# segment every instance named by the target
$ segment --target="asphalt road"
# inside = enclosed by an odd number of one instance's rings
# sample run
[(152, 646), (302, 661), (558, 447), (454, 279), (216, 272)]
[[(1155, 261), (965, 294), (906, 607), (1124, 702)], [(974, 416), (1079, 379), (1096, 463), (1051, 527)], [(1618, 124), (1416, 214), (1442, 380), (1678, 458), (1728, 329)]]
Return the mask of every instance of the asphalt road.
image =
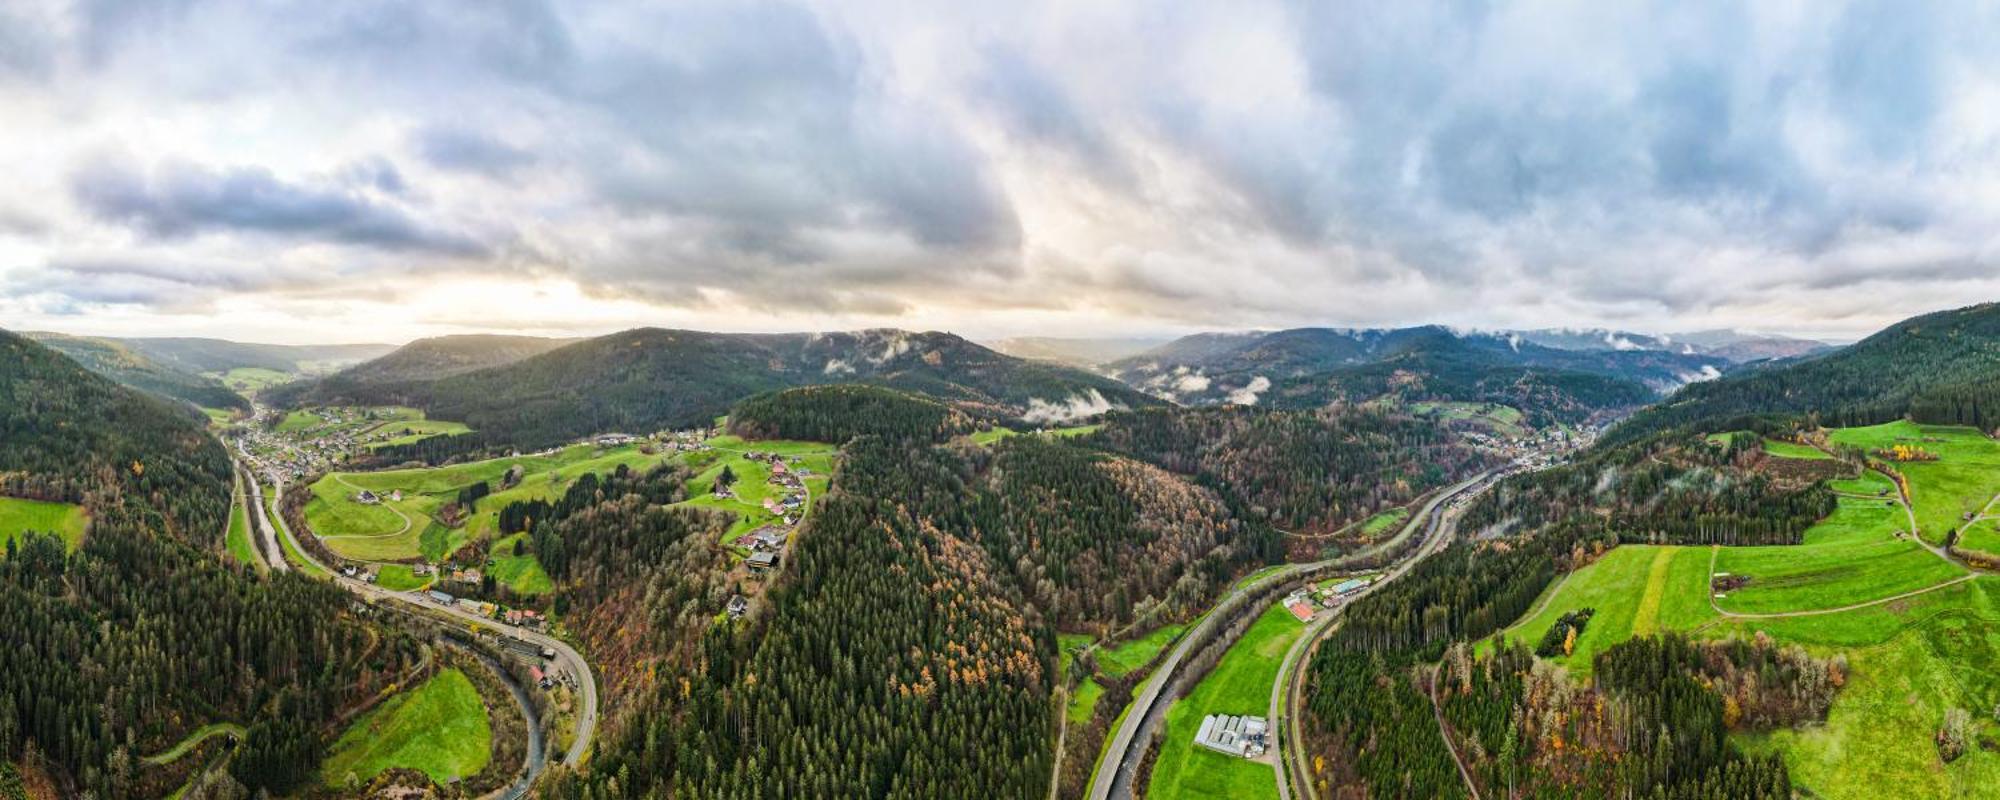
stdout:
[[(562, 763), (573, 767), (579, 766), (587, 754), (598, 718), (599, 702), (595, 677), (587, 661), (568, 644), (553, 637), (477, 615), (456, 606), (440, 606), (420, 594), (392, 591), (370, 583), (346, 577), (320, 563), (310, 552), (300, 545), (297, 550), (305, 560), (327, 572), (337, 584), (365, 598), (400, 603), (434, 615), (445, 615), (466, 623), (523, 639), (556, 651), (555, 666), (576, 676), (582, 701), (577, 718), (574, 740)], [(270, 543), (274, 569), (288, 570), (283, 548), (277, 544), (279, 535), (291, 539), (293, 535), (281, 520), (273, 521), (264, 513), (260, 485), (251, 479), (251, 498), (254, 504), (256, 522)], [(273, 484), (274, 507), (282, 508), (284, 485), (282, 477), (272, 470), (268, 474)]]
[[(1088, 796), (1093, 800), (1109, 800), (1136, 797), (1133, 786), (1137, 770), (1155, 730), (1161, 725), (1173, 698), (1162, 701), (1162, 696), (1175, 681), (1181, 662), (1190, 655), (1196, 641), (1203, 641), (1208, 631), (1218, 625), (1226, 625), (1249, 597), (1270, 587), (1288, 582), (1301, 575), (1336, 566), (1354, 557), (1350, 556), (1288, 566), (1238, 587), (1227, 594), (1194, 627), (1181, 637), (1173, 650), (1135, 694), (1132, 707), (1109, 740), (1104, 763), (1099, 769)], [(1457, 484), (1434, 497), (1409, 524), (1414, 526), (1427, 521), (1438, 506), (1493, 474), (1488, 472)], [(1425, 549), (1414, 558), (1405, 559), (1388, 578), (1374, 584), (1380, 585), (1397, 576), (1429, 552)]]

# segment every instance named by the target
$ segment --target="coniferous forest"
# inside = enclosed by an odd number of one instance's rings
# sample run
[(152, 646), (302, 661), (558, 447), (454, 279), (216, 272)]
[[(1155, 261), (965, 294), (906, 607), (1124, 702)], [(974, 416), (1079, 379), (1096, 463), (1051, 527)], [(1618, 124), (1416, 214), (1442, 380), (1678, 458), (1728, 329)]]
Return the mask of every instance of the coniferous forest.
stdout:
[(74, 791), (103, 797), (156, 796), (172, 789), (143, 782), (138, 761), (210, 722), (237, 722), (249, 729), (231, 772), (245, 787), (284, 792), (314, 773), (334, 712), (378, 687), (381, 677), (399, 669), (404, 652), (386, 641), (372, 647), (363, 623), (346, 613), (347, 594), (329, 585), (289, 573), (263, 578), (217, 559), (229, 506), (230, 467), (220, 445), (178, 409), (102, 378), (25, 339), (0, 332), (0, 469), (7, 494), (81, 503), (90, 515), (89, 531), (74, 552), (53, 537), (32, 535), (14, 544), (0, 566), (0, 630), (10, 631), (8, 646), (0, 649), (0, 755), (40, 763)]

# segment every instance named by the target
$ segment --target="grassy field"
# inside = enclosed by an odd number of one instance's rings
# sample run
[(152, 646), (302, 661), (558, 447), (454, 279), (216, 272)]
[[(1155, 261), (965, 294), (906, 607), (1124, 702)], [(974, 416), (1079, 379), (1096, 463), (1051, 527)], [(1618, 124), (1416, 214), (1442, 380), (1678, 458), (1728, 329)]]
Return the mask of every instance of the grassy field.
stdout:
[(1364, 535), (1373, 536), (1390, 531), (1408, 517), (1410, 512), (1408, 508), (1398, 507), (1373, 515), (1361, 525), (1361, 531)]
[(239, 562), (264, 567), (264, 561), (259, 555), (252, 538), (247, 495), (240, 493), (233, 498), (230, 520), (227, 530), (225, 544), (230, 555)]
[(379, 448), (413, 443), (435, 436), (451, 436), (472, 432), (468, 426), (460, 422), (422, 419), (385, 424), (375, 431), (376, 434), (385, 434), (391, 437), (381, 441), (371, 442), (365, 448), (371, 450)]
[(1957, 544), (1960, 547), (2000, 556), (2000, 522), (1988, 519), (1971, 524), (1965, 528)]
[(1763, 613), (1832, 608), (1898, 595), (1960, 577), (1964, 570), (1938, 557), (1915, 542), (1895, 537), (1905, 519), (1902, 509), (1886, 502), (1842, 497), (1835, 512), (1807, 532), (1804, 543), (1796, 546), (1732, 547), (1719, 549), (1716, 570), (1750, 578), (1750, 583), (1728, 593), (1717, 601), (1724, 610), (1736, 613)]
[(77, 505), (6, 497), (0, 497), (0, 547), (29, 531), (53, 533), (63, 540), (70, 549), (74, 549), (80, 542), (87, 526), (88, 518), (83, 508)]
[[(982, 445), (990, 445), (1000, 440), (1024, 434), (1008, 428), (996, 427), (988, 430), (975, 432), (971, 436), (973, 442)], [(1062, 437), (1071, 437), (1084, 435), (1095, 431), (1102, 427), (1101, 424), (1084, 425), (1041, 430), (1040, 434)]]
[[(1931, 738), (1948, 707), (1966, 708), (1986, 737), (1996, 735), (1992, 712), (2000, 697), (2000, 612), (1993, 604), (1997, 578), (1984, 578), (1934, 595), (1953, 594), (1944, 608), (1926, 604), (1896, 612), (1892, 626), (1872, 626), (1884, 635), (1851, 643), (1862, 646), (1847, 650), (1851, 676), (1823, 726), (1739, 738), (1749, 752), (1781, 754), (1790, 769), (1795, 785), (1808, 786), (1816, 797), (1870, 799), (1883, 796), (1884, 787), (1894, 787), (1897, 797), (1986, 797), (2000, 781), (2000, 755), (1975, 746), (1951, 765), (1941, 763)], [(1847, 628), (1843, 623), (1822, 627)]]
[(457, 669), (447, 669), (420, 685), (390, 699), (356, 720), (336, 741), (321, 767), (325, 785), (338, 788), (366, 781), (385, 770), (400, 767), (420, 770), (441, 784), (478, 773), (489, 760), (492, 734), (483, 702), (469, 679)]
[(1762, 449), (1768, 454), (1780, 457), (1811, 460), (1831, 460), (1833, 457), (1813, 447), (1767, 438), (1762, 440)]
[(382, 565), (377, 574), (377, 586), (394, 591), (407, 591), (425, 588), (434, 583), (434, 576), (415, 576), (412, 566), (399, 564)]
[(222, 382), (233, 390), (240, 392), (255, 392), (262, 389), (288, 382), (292, 377), (287, 373), (264, 368), (238, 367), (230, 370), (221, 377)]
[(1187, 626), (1183, 624), (1171, 624), (1155, 629), (1146, 635), (1113, 647), (1101, 648), (1094, 654), (1099, 671), (1109, 677), (1123, 676), (1147, 664), (1176, 639)]
[(1869, 449), (1888, 448), (1898, 444), (1921, 448), (1938, 456), (1939, 461), (1902, 463), (1893, 465), (1906, 476), (1920, 532), (1925, 541), (1942, 545), (1949, 532), (1964, 524), (1963, 514), (1980, 511), (2000, 490), (2000, 445), (1967, 427), (1923, 426), (1901, 421), (1874, 426), (1835, 430), (1832, 440)]
[(1534, 646), (1564, 613), (1586, 607), (1596, 610), (1569, 656), (1551, 659), (1579, 675), (1588, 675), (1596, 653), (1633, 637), (1668, 629), (1686, 629), (1717, 615), (1706, 603), (1706, 582), (1709, 548), (1664, 546), (1626, 545), (1615, 548), (1595, 562), (1569, 575), (1536, 613), (1507, 630), (1506, 638)]
[(1838, 492), (1870, 496), (1888, 497), (1895, 492), (1895, 485), (1886, 476), (1872, 470), (1866, 470), (1854, 478), (1828, 481), (1828, 487)]
[(524, 531), (496, 541), (489, 553), (490, 558), (486, 573), (503, 585), (518, 593), (530, 595), (546, 594), (554, 589), (553, 582), (531, 552), (524, 551), (521, 555), (514, 555), (514, 546), (516, 542), (526, 541), (527, 535)]
[(1277, 798), (1276, 775), (1271, 765), (1213, 752), (1192, 743), (1206, 714), (1267, 715), (1272, 688), (1285, 653), (1306, 629), (1280, 605), (1274, 603), (1245, 633), (1214, 668), (1188, 695), (1173, 703), (1167, 714), (1164, 736), (1146, 796), (1158, 800), (1178, 798)]
[[(388, 561), (417, 559), (442, 560), (468, 542), (498, 534), (498, 512), (512, 501), (555, 500), (582, 474), (610, 472), (620, 465), (645, 468), (662, 461), (662, 456), (643, 453), (637, 443), (608, 449), (586, 444), (572, 446), (552, 454), (509, 457), (442, 467), (359, 473), (331, 473), (314, 483), (304, 512), (313, 529), (337, 555), (361, 560)], [(477, 503), (477, 511), (456, 530), (433, 522), (435, 514), (463, 488), (484, 481), (495, 490)], [(400, 489), (404, 498), (365, 505), (352, 498), (365, 489), (385, 498)], [(498, 488), (501, 478), (517, 464), (525, 471), (519, 484), (504, 490)]]
[(1465, 402), (1418, 402), (1409, 404), (1408, 409), (1414, 415), (1444, 421), (1474, 421), (1484, 424), (1495, 432), (1507, 436), (1519, 436), (1525, 432), (1522, 426), (1523, 416), (1519, 410), (1509, 406), (1485, 403)]

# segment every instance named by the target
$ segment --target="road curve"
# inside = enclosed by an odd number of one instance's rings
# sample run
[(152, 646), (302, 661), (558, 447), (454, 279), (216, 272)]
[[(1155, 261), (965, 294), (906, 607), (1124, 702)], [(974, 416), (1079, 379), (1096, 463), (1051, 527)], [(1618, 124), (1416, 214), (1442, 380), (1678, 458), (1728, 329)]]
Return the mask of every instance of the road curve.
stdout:
[[(595, 677), (587, 661), (571, 646), (559, 639), (477, 615), (456, 606), (446, 607), (430, 602), (419, 595), (394, 591), (341, 575), (318, 561), (310, 551), (301, 546), (281, 518), (274, 523), (264, 512), (257, 480), (250, 480), (258, 510), (257, 522), (272, 543), (275, 568), (286, 569), (283, 548), (275, 544), (280, 536), (292, 541), (301, 557), (314, 566), (325, 571), (335, 583), (365, 598), (400, 603), (424, 613), (447, 616), (472, 625), (526, 640), (556, 652), (555, 663), (577, 675), (583, 701), (577, 717), (574, 741), (564, 757), (563, 764), (573, 767), (580, 766), (587, 755), (598, 717), (599, 702)], [(273, 507), (282, 508), (284, 485), (283, 477), (273, 470), (266, 472), (273, 484)]]
[[(1213, 627), (1227, 624), (1226, 619), (1252, 596), (1306, 574), (1337, 566), (1363, 554), (1289, 565), (1231, 590), (1197, 624), (1181, 636), (1174, 648), (1140, 687), (1123, 719), (1108, 741), (1105, 758), (1090, 787), (1089, 800), (1108, 800), (1134, 797), (1133, 781), (1154, 729), (1162, 723), (1170, 702), (1161, 702), (1162, 696), (1175, 680), (1180, 664)], [(1495, 474), (1491, 470), (1450, 487), (1433, 497), (1405, 528), (1406, 532), (1430, 517), (1440, 504)], [(1408, 566), (1399, 566), (1395, 576)], [(1401, 543), (1402, 535), (1391, 541)]]

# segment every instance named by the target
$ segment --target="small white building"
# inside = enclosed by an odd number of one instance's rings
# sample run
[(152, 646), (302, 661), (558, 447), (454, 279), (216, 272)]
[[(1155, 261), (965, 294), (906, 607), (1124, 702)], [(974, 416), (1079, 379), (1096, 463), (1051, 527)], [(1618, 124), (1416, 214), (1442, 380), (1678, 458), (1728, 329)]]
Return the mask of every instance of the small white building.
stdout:
[(1230, 755), (1246, 758), (1260, 757), (1268, 748), (1269, 724), (1265, 718), (1253, 716), (1210, 715), (1205, 717), (1197, 733), (1196, 744)]

